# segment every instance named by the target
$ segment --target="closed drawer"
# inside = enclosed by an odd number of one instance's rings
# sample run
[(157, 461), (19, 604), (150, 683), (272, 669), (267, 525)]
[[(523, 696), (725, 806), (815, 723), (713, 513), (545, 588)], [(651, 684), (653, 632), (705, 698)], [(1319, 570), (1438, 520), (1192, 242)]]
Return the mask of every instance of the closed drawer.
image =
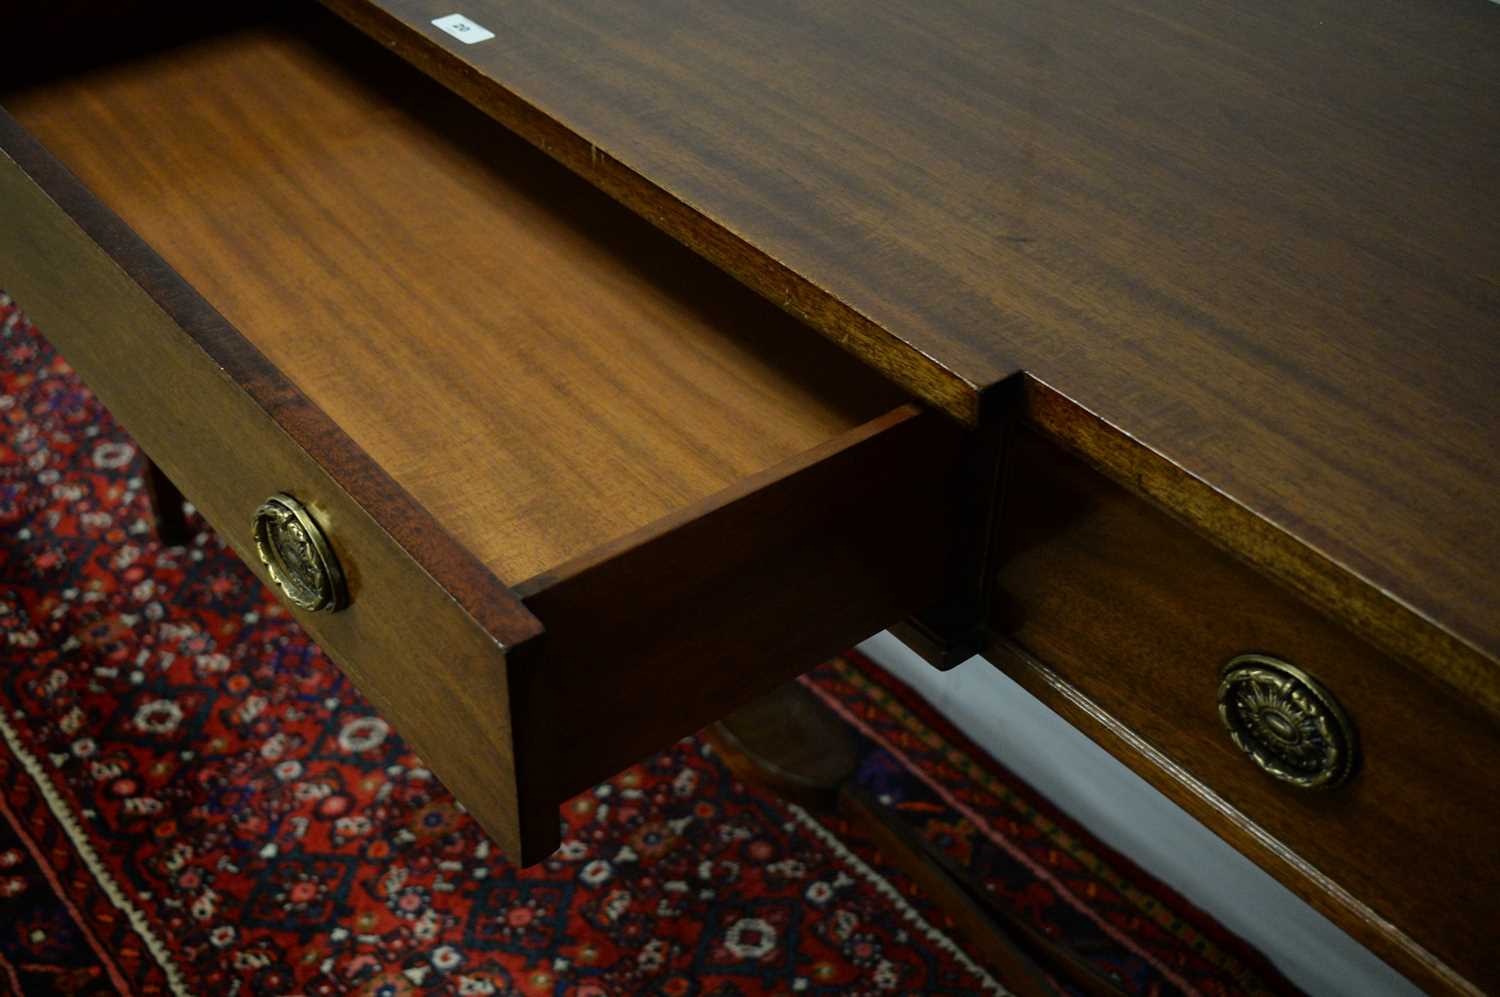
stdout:
[[(1495, 724), (1442, 689), (1362, 642), (1254, 571), (1040, 437), (1022, 431), (1010, 449), (993, 629), (999, 635), (994, 660), (1389, 961), (1428, 988), (1500, 987), (1492, 946), (1499, 913), (1495, 786), (1500, 757)], [(1268, 775), (1232, 741), (1219, 715), (1218, 696), (1223, 666), (1246, 652), (1275, 656), (1314, 678), (1343, 709), (1357, 733), (1360, 762), (1343, 785), (1310, 790)], [(1306, 702), (1286, 704), (1274, 683), (1253, 692), (1273, 727), (1323, 707)], [(1312, 763), (1283, 745), (1282, 762)]]
[[(0, 133), (0, 279), (161, 467), (264, 578), (251, 525), (266, 497), (283, 492), (301, 504), (347, 583), (343, 609), (296, 612), (303, 623), (509, 853), (530, 863), (556, 847), (559, 802), (936, 597), (947, 543), (941, 502), (958, 430), (916, 408), (836, 348), (744, 290), (329, 15), (310, 12), (135, 51), (122, 41), (102, 61), (7, 84)], [(31, 53), (44, 68), (56, 64), (42, 36)]]

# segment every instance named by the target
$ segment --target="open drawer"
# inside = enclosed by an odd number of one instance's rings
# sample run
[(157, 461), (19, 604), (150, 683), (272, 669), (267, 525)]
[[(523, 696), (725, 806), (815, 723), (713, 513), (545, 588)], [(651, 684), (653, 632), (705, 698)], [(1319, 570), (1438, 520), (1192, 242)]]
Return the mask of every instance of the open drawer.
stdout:
[[(148, 49), (119, 44), (109, 60), (10, 83), (0, 95), (0, 279), (160, 466), (268, 583), (255, 541), (282, 552), (281, 583), (343, 589), (338, 608), (295, 609), (302, 622), (509, 854), (529, 864), (556, 847), (560, 802), (938, 596), (949, 544), (945, 504), (960, 431), (914, 406), (856, 362), (327, 14), (305, 12)], [(279, 492), (298, 502), (304, 521), (270, 519), (261, 503)], [(325, 561), (296, 529), (326, 538)]]

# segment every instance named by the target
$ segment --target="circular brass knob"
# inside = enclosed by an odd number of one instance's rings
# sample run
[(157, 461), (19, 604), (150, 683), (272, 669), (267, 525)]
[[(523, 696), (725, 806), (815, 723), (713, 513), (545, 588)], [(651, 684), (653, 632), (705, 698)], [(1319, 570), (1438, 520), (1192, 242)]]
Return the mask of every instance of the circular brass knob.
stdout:
[(1288, 663), (1266, 655), (1248, 654), (1236, 657), (1223, 668), (1218, 694), (1219, 714), (1235, 744), (1262, 770), (1278, 779), (1303, 788), (1331, 788), (1348, 781), (1355, 769), (1359, 751), (1355, 729), (1337, 700), (1315, 679)]
[(253, 528), (257, 553), (273, 581), (293, 605), (308, 611), (338, 611), (348, 602), (343, 574), (336, 558), (320, 526), (296, 499), (286, 493), (277, 493), (266, 500), (255, 512)]

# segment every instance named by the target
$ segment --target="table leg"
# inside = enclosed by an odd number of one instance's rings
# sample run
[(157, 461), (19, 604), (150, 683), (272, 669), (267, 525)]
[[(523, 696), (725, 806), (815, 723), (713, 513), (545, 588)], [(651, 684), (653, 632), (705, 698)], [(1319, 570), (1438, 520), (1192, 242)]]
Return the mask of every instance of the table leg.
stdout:
[(1069, 950), (1041, 934), (1011, 912), (1000, 908), (964, 870), (929, 842), (896, 811), (874, 799), (856, 785), (857, 745), (850, 729), (795, 680), (710, 727), (706, 735), (736, 777), (770, 789), (812, 811), (826, 814), (836, 811), (874, 841), (885, 857), (920, 885), (951, 917), (964, 944), (1000, 971), (1009, 990), (1020, 997), (1052, 997), (1063, 992), (1057, 982), (1061, 978), (1086, 994), (1108, 997), (1122, 993)]
[(184, 545), (190, 538), (186, 521), (185, 500), (181, 493), (154, 461), (146, 457), (145, 485), (158, 539), (165, 545)]

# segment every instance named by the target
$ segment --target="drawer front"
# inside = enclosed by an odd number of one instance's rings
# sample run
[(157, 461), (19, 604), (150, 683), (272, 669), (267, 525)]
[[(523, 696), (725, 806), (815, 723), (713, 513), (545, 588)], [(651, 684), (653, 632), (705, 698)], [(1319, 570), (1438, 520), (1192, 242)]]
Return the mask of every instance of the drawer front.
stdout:
[[(1359, 640), (1174, 520), (1039, 437), (1022, 430), (1009, 453), (993, 630), (1000, 638), (994, 660), (1178, 800), (1398, 967), (1428, 986), (1464, 989), (1463, 977), (1486, 988), (1500, 986), (1490, 946), (1500, 917), (1500, 864), (1495, 847), (1495, 774), (1500, 768), (1496, 726), (1477, 711)], [(1360, 760), (1347, 781), (1331, 788), (1307, 788), (1269, 775), (1230, 738), (1219, 710), (1221, 671), (1232, 660), (1248, 652), (1290, 663), (1325, 689), (1336, 706), (1305, 698), (1287, 704), (1274, 681), (1252, 692), (1257, 710), (1292, 710), (1287, 716), (1326, 716), (1333, 731), (1340, 706), (1353, 725)], [(1284, 753), (1279, 757), (1307, 775), (1317, 765)]]
[[(161, 263), (11, 121), (0, 119), (0, 200), (8, 222), (0, 228), (0, 279), (125, 427), (265, 583), (271, 581), (257, 555), (251, 526), (262, 500), (281, 491), (303, 502), (326, 531), (349, 588), (349, 607), (334, 613), (292, 611), (505, 848), (520, 848), (505, 651), (497, 632), (517, 643), (540, 629), (498, 583), (490, 583), (394, 485)], [(469, 611), (453, 593), (462, 592), (477, 612)], [(418, 564), (408, 549), (420, 549), (428, 560)]]

